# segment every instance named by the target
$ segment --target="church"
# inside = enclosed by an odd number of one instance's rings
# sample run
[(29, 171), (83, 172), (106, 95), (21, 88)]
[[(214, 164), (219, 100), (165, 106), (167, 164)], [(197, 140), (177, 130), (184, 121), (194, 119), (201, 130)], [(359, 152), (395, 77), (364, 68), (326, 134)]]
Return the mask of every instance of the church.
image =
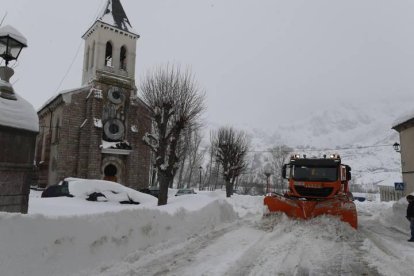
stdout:
[(36, 179), (38, 187), (44, 187), (55, 184), (67, 177), (73, 177), (89, 179), (102, 179), (116, 182), (137, 190), (147, 188), (149, 183), (151, 156), (149, 148), (144, 144), (142, 139), (145, 133), (151, 131), (151, 120), (147, 106), (137, 95), (135, 80), (136, 47), (139, 36), (132, 27), (120, 0), (108, 0), (104, 9), (98, 18), (83, 36), (85, 44), (82, 80), (82, 84), (79, 88), (63, 91), (46, 102), (38, 111), (40, 131), (36, 141), (35, 163), (36, 167)]

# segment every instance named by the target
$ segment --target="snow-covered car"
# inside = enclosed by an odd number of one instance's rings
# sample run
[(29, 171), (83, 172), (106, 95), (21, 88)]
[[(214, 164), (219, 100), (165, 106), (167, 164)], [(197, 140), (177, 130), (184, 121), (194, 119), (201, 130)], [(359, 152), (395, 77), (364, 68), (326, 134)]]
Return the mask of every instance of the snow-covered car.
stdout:
[(356, 200), (360, 202), (363, 202), (367, 199), (364, 197), (360, 196), (356, 196), (355, 195), (354, 200)]
[(191, 194), (195, 194), (197, 193), (193, 190), (195, 189), (179, 189), (175, 195), (176, 196), (187, 195)]
[(159, 188), (155, 187), (151, 187), (144, 189), (140, 190), (140, 192), (148, 194), (153, 196), (157, 198), (158, 198), (159, 194)]
[(90, 180), (75, 178), (66, 178), (57, 185), (63, 187), (67, 186), (67, 189), (70, 195), (78, 198), (82, 198), (89, 201), (112, 202), (117, 202), (123, 204), (137, 204), (151, 202), (155, 202), (154, 197), (137, 191), (133, 189), (129, 188), (117, 183), (103, 180)]
[(42, 198), (55, 197), (74, 197), (69, 192), (68, 186), (65, 184), (61, 185), (52, 185), (48, 187), (42, 192), (41, 196)]

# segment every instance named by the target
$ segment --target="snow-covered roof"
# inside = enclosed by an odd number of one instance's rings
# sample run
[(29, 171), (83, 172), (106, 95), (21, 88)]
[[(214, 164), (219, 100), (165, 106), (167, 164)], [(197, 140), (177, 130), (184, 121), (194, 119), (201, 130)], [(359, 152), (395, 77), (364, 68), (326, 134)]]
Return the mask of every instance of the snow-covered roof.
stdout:
[(98, 20), (125, 31), (130, 32), (136, 34), (136, 33), (132, 26), (130, 22), (120, 1), (121, 0), (108, 0), (103, 10), (98, 18)]
[(81, 91), (91, 88), (91, 85), (83, 85), (85, 86), (81, 86), (81, 87), (64, 90), (53, 96), (46, 101), (38, 110), (39, 113), (41, 111), (52, 102), (58, 97), (62, 95), (63, 95), (74, 92)]
[(17, 94), (15, 93), (17, 100), (11, 100), (0, 97), (0, 125), (31, 131), (35, 132), (39, 132), (39, 122), (38, 117), (34, 108), (31, 104)]
[(13, 27), (9, 25), (7, 25), (5, 26), (0, 28), (0, 36), (5, 36), (9, 35), (12, 38), (27, 46), (27, 40), (18, 30)]
[(402, 124), (403, 124), (409, 121), (414, 119), (414, 108), (413, 110), (407, 111), (397, 118), (393, 123), (392, 128), (395, 128)]

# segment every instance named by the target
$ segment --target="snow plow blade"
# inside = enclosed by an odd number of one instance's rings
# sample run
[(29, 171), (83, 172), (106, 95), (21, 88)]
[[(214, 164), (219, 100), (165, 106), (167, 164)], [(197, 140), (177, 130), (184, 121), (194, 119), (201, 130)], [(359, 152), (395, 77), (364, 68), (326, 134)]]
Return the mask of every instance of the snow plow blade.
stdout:
[(269, 214), (276, 212), (283, 212), (288, 216), (293, 218), (308, 219), (323, 215), (330, 215), (338, 217), (343, 221), (349, 223), (353, 228), (357, 229), (357, 213), (355, 204), (350, 200), (346, 196), (323, 200), (303, 200), (295, 198), (291, 198), (276, 194), (268, 195), (264, 198), (264, 205), (268, 207)]

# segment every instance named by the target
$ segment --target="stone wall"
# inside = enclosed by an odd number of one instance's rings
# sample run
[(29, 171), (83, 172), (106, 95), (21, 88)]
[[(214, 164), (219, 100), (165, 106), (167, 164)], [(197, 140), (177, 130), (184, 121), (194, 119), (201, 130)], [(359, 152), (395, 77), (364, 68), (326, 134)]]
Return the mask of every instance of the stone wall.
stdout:
[[(131, 105), (129, 125), (128, 128), (128, 139), (134, 149), (127, 161), (127, 168), (131, 168), (128, 172), (128, 181), (130, 187), (136, 189), (141, 189), (149, 187), (151, 154), (147, 145), (143, 142), (143, 138), (146, 132), (150, 132), (151, 128), (151, 120), (148, 116), (148, 112), (141, 102), (135, 105)], [(132, 132), (131, 126), (136, 126), (136, 132)]]
[(0, 126), (0, 207), (0, 211), (11, 212), (16, 212), (27, 213), (28, 207), (28, 199), (34, 166), (33, 166), (35, 142), (37, 133)]

